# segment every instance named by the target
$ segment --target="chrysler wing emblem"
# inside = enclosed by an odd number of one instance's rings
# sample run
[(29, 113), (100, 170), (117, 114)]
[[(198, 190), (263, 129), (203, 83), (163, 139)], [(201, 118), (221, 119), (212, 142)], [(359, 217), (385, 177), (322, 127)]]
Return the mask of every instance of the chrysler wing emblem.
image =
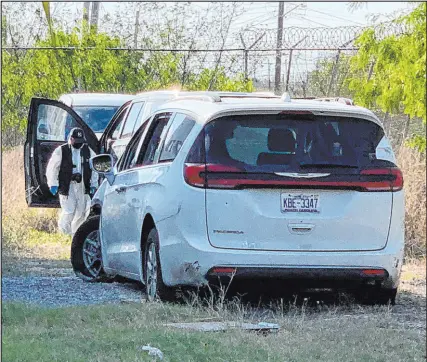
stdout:
[(281, 172), (275, 172), (276, 175), (288, 177), (299, 178), (308, 178), (325, 177), (330, 175), (330, 173), (299, 173)]

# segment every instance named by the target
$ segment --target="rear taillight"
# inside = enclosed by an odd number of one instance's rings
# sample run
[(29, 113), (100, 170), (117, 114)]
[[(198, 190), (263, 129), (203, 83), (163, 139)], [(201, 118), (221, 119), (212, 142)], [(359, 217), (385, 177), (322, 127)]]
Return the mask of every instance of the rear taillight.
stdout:
[(207, 173), (212, 174), (222, 174), (229, 173), (244, 172), (243, 170), (230, 166), (223, 165), (217, 164), (196, 164), (186, 163), (184, 167), (184, 178), (187, 183), (192, 186), (206, 188), (204, 187), (223, 188), (231, 188), (235, 187), (235, 180), (226, 179), (221, 178), (209, 180), (206, 178)]
[(400, 191), (403, 187), (403, 177), (401, 171), (397, 168), (366, 169), (357, 174), (342, 175), (338, 178), (332, 175), (321, 180), (317, 179), (308, 179), (305, 177), (282, 177), (274, 174), (256, 173), (248, 174), (243, 170), (235, 167), (215, 164), (186, 163), (184, 167), (184, 180), (191, 186), (203, 188), (229, 189), (248, 188), (257, 188), (261, 187), (268, 188), (274, 187), (287, 188), (348, 189), (367, 192), (390, 191)]
[(369, 276), (384, 276), (386, 272), (385, 271), (384, 269), (364, 269), (363, 271), (362, 269), (362, 274)]
[(215, 267), (211, 270), (210, 274), (235, 274), (237, 269), (233, 267)]
[(370, 169), (362, 170), (361, 173), (362, 178), (361, 183), (366, 191), (400, 191), (403, 187), (403, 177), (402, 173), (399, 168), (382, 168), (378, 169)]
[(204, 188), (205, 186), (205, 178), (204, 174), (206, 169), (206, 165), (204, 164), (197, 164), (189, 163), (184, 165), (184, 178), (187, 184), (191, 185), (191, 186)]

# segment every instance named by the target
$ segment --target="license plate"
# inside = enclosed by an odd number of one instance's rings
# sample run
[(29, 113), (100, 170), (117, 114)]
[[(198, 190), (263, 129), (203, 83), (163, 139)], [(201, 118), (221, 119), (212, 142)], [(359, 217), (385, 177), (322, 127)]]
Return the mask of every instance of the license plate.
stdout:
[(320, 202), (319, 195), (313, 194), (297, 194), (281, 193), (281, 212), (293, 212), (316, 213), (320, 213), (320, 206), (319, 208)]

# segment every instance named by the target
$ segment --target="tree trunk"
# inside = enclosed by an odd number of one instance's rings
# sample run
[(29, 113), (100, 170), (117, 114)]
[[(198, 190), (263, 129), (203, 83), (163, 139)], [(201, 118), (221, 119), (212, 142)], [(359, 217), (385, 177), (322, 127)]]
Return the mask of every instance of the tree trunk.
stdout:
[(410, 123), (411, 119), (409, 115), (408, 114), (404, 129), (402, 134), (402, 138), (401, 145), (403, 145), (408, 136), (409, 132)]

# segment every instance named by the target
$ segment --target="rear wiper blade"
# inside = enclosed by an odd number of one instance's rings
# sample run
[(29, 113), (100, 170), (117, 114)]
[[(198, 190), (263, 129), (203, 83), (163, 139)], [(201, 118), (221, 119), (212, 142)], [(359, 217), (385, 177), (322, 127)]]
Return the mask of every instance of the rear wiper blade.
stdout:
[(301, 163), (299, 166), (302, 168), (316, 167), (317, 168), (358, 168), (358, 166), (352, 165), (331, 164), (325, 163)]

